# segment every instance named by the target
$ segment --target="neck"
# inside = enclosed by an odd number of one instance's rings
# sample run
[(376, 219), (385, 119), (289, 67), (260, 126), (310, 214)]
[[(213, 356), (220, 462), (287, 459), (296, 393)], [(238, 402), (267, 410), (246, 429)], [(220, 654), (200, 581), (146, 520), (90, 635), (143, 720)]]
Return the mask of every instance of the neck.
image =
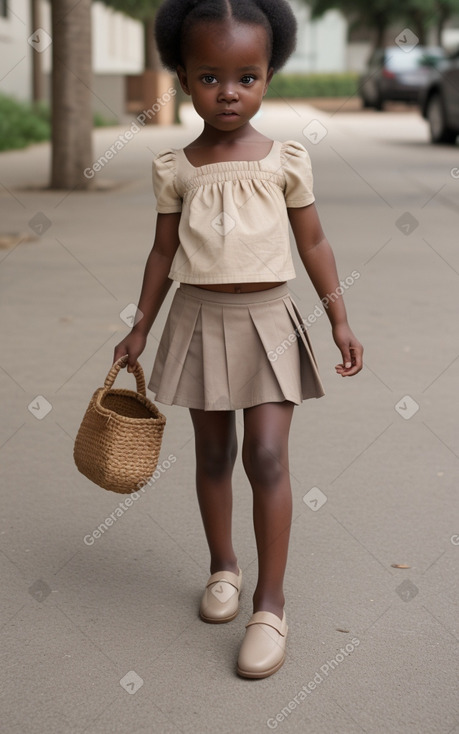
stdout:
[(230, 146), (249, 138), (253, 137), (256, 132), (249, 121), (243, 125), (243, 126), (231, 131), (225, 131), (219, 130), (204, 122), (204, 127), (202, 132), (198, 139), (201, 142), (206, 144), (215, 146), (219, 145), (226, 146)]

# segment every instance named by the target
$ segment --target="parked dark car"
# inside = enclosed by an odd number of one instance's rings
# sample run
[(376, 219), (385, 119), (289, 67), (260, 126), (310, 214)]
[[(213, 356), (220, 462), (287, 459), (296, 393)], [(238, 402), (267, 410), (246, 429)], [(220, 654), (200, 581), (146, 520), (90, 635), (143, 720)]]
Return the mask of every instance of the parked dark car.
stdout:
[(453, 57), (441, 64), (435, 77), (422, 92), (421, 99), (421, 110), (423, 117), (429, 121), (431, 143), (454, 143), (459, 134), (459, 51)]
[(359, 84), (360, 94), (364, 107), (372, 107), (378, 110), (382, 110), (386, 101), (401, 101), (414, 104), (418, 103), (421, 90), (427, 85), (435, 74), (435, 70), (445, 58), (445, 51), (441, 48), (416, 46), (409, 51), (395, 46), (375, 50), (370, 59), (366, 72), (361, 76)]

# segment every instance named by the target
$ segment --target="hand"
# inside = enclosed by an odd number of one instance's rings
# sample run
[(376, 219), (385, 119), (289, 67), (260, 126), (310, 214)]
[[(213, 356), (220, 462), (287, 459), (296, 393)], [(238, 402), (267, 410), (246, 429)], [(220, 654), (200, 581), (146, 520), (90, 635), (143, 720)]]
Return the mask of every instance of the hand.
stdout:
[(127, 366), (127, 372), (132, 373), (138, 358), (145, 348), (147, 340), (147, 336), (141, 333), (131, 331), (115, 348), (113, 361), (115, 362), (123, 356), (127, 354), (129, 358)]
[(363, 368), (363, 347), (354, 335), (347, 323), (334, 326), (332, 331), (334, 340), (341, 352), (343, 363), (335, 366), (336, 372), (343, 377), (356, 375)]

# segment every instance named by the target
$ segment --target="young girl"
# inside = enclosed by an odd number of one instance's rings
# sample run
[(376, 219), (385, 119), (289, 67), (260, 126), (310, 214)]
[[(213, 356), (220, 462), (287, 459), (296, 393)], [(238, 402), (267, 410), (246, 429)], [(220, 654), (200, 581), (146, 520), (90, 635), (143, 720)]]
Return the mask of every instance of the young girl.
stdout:
[[(182, 150), (170, 149), (158, 153), (153, 165), (153, 180), (158, 212), (155, 241), (147, 261), (138, 308), (143, 316), (115, 349), (114, 359), (129, 355), (129, 372), (144, 349), (148, 334), (173, 280), (179, 282), (161, 339), (149, 385), (159, 402), (189, 407), (195, 434), (197, 495), (210, 552), (210, 575), (201, 601), (200, 616), (205, 622), (224, 623), (236, 618), (243, 577), (232, 544), (232, 473), (237, 451), (235, 410), (244, 410), (243, 464), (253, 491), (253, 516), (258, 556), (258, 581), (253, 596), (253, 611), (239, 653), (237, 672), (247, 678), (263, 678), (276, 672), (284, 662), (287, 631), (283, 587), (291, 520), (291, 491), (289, 479), (288, 438), (294, 405), (324, 395), (315, 360), (299, 311), (289, 295), (287, 281), (295, 278), (289, 243), (289, 220), (300, 256), (320, 299), (340, 288), (333, 253), (323, 233), (314, 204), (310, 159), (304, 147), (296, 141), (271, 141), (249, 123), (259, 109), (274, 72), (283, 65), (295, 46), (296, 22), (287, 0), (165, 0), (157, 13), (156, 38), (163, 65), (177, 73), (181, 86), (204, 123), (202, 133)], [(363, 349), (348, 325), (342, 297), (326, 301), (334, 338), (343, 360), (335, 369), (343, 378), (361, 371)]]

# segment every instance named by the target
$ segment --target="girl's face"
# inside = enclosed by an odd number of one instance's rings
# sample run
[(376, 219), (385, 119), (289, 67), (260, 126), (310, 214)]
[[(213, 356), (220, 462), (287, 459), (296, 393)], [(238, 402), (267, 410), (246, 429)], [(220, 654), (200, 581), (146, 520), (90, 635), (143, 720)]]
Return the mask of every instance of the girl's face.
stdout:
[(269, 45), (266, 31), (262, 26), (237, 23), (229, 21), (221, 23), (198, 23), (190, 29), (185, 51), (185, 68), (178, 67), (177, 72), (183, 90), (190, 95), (196, 111), (207, 124), (221, 131), (232, 131), (241, 127), (251, 119), (259, 109), (274, 71), (268, 68), (269, 60)]

